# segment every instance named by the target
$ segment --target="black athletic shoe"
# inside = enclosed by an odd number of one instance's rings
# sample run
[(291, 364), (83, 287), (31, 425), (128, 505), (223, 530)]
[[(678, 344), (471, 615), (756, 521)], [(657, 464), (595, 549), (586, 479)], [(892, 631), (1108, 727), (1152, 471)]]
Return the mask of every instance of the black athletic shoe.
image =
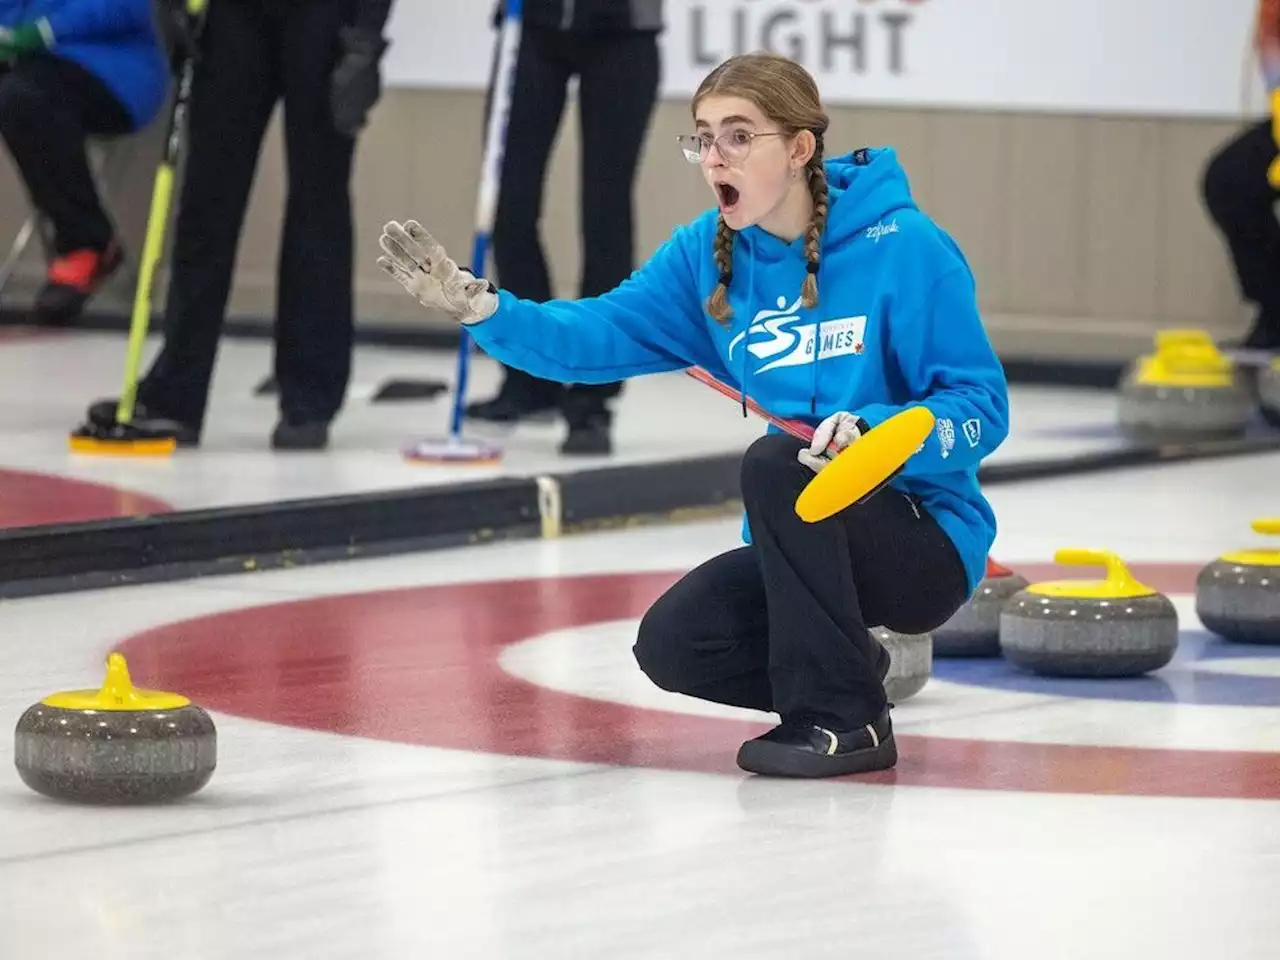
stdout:
[(554, 418), (557, 411), (557, 404), (554, 398), (538, 398), (510, 393), (500, 393), (490, 400), (471, 403), (465, 409), (465, 416), (470, 419), (498, 423), (510, 424), (522, 421), (548, 421)]
[[(150, 437), (161, 438), (173, 437), (179, 447), (194, 447), (200, 444), (200, 429), (194, 426), (166, 416), (138, 401), (134, 406), (131, 423), (139, 432)], [(105, 429), (115, 427), (119, 400), (112, 398), (98, 401), (89, 406), (88, 419), (93, 425)]]
[(897, 752), (888, 709), (874, 723), (848, 731), (836, 731), (799, 721), (786, 721), (767, 733), (742, 745), (736, 758), (739, 767), (749, 772), (771, 776), (813, 778), (829, 777), (890, 769), (897, 763)]
[(321, 450), (327, 447), (329, 436), (329, 426), (327, 422), (315, 421), (299, 423), (292, 423), (286, 420), (281, 420), (274, 429), (271, 439), (271, 447), (275, 450), (297, 451), (304, 450)]
[(593, 456), (606, 456), (613, 453), (610, 418), (596, 418), (588, 422), (569, 425), (567, 435), (560, 448), (560, 452), (564, 455)]

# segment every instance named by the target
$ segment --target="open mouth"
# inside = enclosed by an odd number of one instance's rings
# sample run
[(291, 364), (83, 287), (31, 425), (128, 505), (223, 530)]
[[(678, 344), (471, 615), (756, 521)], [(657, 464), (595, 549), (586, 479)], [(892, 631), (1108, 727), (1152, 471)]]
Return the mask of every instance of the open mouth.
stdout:
[(722, 209), (729, 209), (733, 207), (738, 203), (740, 196), (738, 189), (728, 183), (720, 182), (715, 185), (717, 193)]

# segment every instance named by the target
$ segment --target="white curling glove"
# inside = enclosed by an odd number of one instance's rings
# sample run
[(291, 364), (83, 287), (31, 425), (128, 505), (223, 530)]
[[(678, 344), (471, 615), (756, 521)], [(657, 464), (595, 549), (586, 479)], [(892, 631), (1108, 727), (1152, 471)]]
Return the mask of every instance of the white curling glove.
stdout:
[(809, 448), (800, 450), (797, 456), (799, 461), (809, 468), (816, 474), (831, 462), (831, 457), (845, 449), (868, 430), (868, 426), (864, 420), (844, 411), (840, 411), (824, 419), (816, 429)]
[(393, 221), (386, 224), (379, 244), (386, 255), (377, 259), (378, 267), (402, 284), (424, 307), (441, 310), (462, 324), (472, 324), (485, 320), (497, 310), (498, 300), (496, 288), (486, 280), (477, 278), (469, 271), (459, 267), (443, 248), (418, 222), (411, 220), (403, 225)]

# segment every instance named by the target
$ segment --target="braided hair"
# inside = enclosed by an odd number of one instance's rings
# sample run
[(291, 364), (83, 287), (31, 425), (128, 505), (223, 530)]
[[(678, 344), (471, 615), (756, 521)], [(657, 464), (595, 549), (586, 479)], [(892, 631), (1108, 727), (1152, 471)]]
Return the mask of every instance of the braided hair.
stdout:
[(802, 304), (811, 309), (818, 305), (818, 293), (817, 276), (820, 264), (821, 240), (826, 225), (829, 208), (829, 194), (827, 178), (823, 162), (823, 141), (820, 135), (817, 140), (817, 147), (806, 167), (807, 180), (813, 204), (813, 214), (806, 231), (804, 248), (807, 272), (802, 289)]
[(732, 316), (732, 311), (727, 299), (728, 287), (732, 279), (733, 247), (735, 232), (726, 222), (722, 214), (718, 221), (718, 226), (714, 244), (714, 258), (719, 274), (719, 279), (716, 287), (706, 305), (709, 314), (723, 326), (728, 326)]

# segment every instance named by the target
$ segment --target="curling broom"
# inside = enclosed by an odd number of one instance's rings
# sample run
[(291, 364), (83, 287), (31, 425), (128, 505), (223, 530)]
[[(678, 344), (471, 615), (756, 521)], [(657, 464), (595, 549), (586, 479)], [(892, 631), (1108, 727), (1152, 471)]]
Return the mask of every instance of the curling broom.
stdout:
[[(499, 191), (508, 119), (522, 29), (523, 0), (505, 0), (503, 26), (494, 73), (492, 100), (490, 105), (476, 212), (476, 223), (470, 269), (477, 276), (484, 276)], [(503, 451), (496, 445), (480, 441), (466, 441), (461, 437), (472, 348), (472, 339), (464, 326), (460, 328), (456, 364), (456, 379), (448, 439), (419, 441), (403, 451), (405, 460), (429, 463), (488, 463), (501, 459)]]
[[(163, 252), (172, 198), (194, 78), (198, 42), (203, 26), (208, 0), (186, 0), (185, 6), (190, 42), (182, 44), (178, 86), (171, 109), (164, 153), (156, 173), (134, 300), (122, 390), (114, 425), (103, 427), (88, 421), (70, 435), (70, 450), (74, 453), (137, 456), (162, 456), (173, 453), (177, 439), (170, 435), (151, 435), (132, 424), (141, 354), (148, 333), (154, 276)], [(170, 24), (162, 21), (158, 26), (161, 35), (169, 35)]]

